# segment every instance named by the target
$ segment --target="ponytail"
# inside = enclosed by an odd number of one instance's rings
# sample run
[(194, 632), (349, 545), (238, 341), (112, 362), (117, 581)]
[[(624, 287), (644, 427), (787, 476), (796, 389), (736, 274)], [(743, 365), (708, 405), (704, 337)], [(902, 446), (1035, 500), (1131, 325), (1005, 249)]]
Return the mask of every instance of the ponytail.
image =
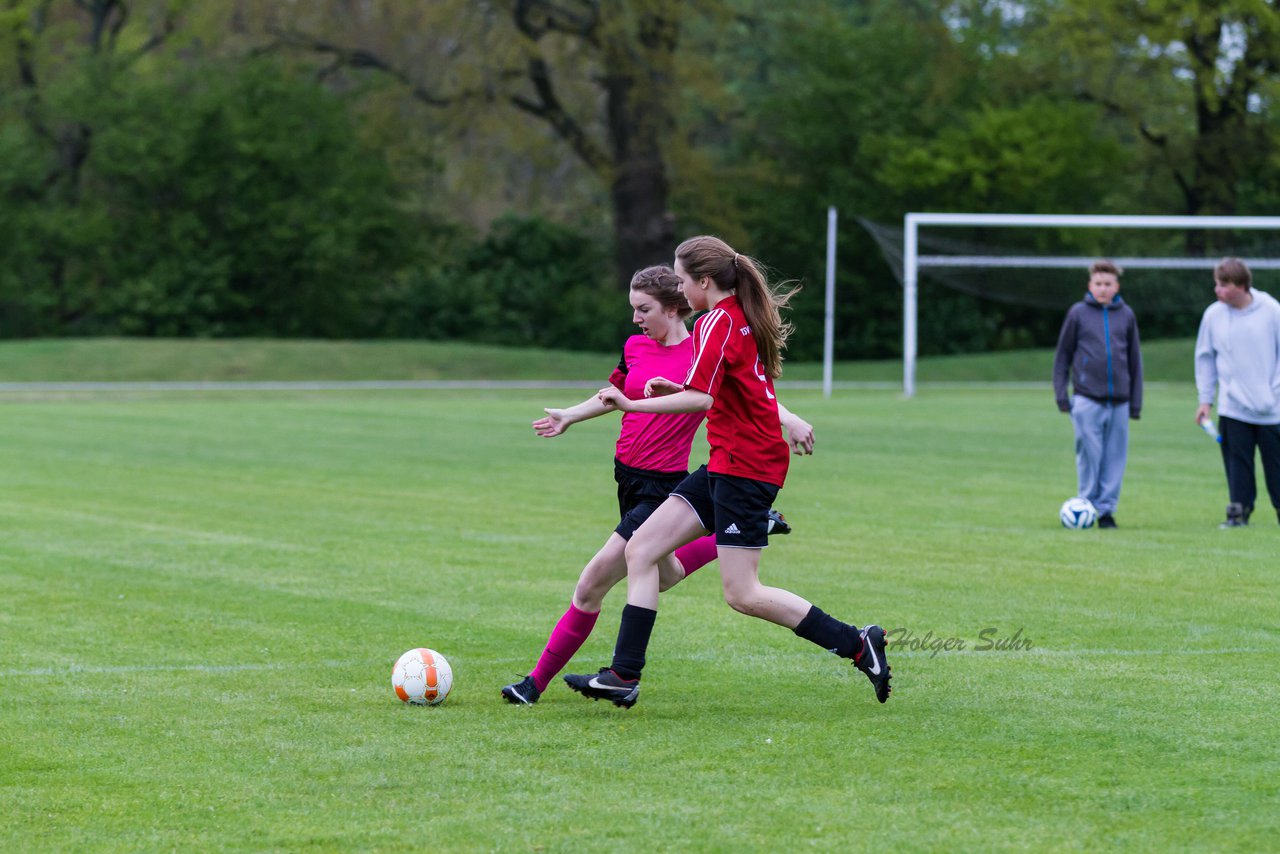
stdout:
[(720, 290), (734, 291), (752, 332), (761, 362), (768, 376), (776, 380), (782, 373), (782, 354), (794, 327), (782, 318), (780, 309), (785, 308), (799, 287), (776, 291), (770, 287), (763, 266), (753, 258), (736, 252), (718, 237), (700, 236), (685, 240), (676, 250), (676, 256), (685, 270), (695, 280), (710, 276)]

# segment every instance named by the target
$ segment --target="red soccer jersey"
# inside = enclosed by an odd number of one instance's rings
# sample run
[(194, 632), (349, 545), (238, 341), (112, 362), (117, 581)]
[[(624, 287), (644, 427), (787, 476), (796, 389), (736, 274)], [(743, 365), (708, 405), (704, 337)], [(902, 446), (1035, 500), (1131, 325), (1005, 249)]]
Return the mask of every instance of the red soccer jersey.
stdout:
[[(616, 456), (623, 464), (645, 470), (667, 472), (687, 470), (693, 438), (706, 413), (653, 414), (628, 412), (623, 414), (621, 428), (616, 447)], [(673, 346), (665, 346), (643, 335), (633, 335), (625, 342), (622, 359), (609, 381), (631, 399), (643, 399), (647, 380), (660, 376), (677, 383), (687, 374), (693, 353), (692, 336)]]
[(708, 413), (707, 431), (710, 447), (708, 471), (758, 480), (782, 487), (789, 467), (789, 448), (782, 435), (773, 383), (764, 371), (751, 330), (736, 296), (728, 296), (696, 321), (694, 332), (694, 350), (693, 363), (684, 383), (685, 387), (712, 395), (714, 402)]

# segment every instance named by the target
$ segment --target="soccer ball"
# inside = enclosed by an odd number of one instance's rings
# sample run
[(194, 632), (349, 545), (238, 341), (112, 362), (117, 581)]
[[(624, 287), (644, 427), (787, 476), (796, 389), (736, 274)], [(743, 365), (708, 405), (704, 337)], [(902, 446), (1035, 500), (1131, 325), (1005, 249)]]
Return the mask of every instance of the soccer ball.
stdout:
[(392, 673), (392, 687), (401, 701), (415, 705), (439, 705), (449, 696), (453, 682), (452, 669), (445, 657), (430, 648), (416, 648), (405, 652), (395, 663)]
[(1074, 497), (1065, 501), (1060, 510), (1060, 519), (1063, 526), (1069, 529), (1088, 529), (1096, 522), (1097, 512), (1094, 506), (1086, 498)]

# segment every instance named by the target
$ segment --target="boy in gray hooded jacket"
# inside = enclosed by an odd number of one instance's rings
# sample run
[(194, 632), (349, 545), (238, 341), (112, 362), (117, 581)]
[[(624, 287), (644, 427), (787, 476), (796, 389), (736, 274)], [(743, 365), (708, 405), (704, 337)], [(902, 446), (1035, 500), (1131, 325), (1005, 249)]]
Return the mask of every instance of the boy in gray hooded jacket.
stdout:
[[(1127, 459), (1128, 421), (1141, 418), (1143, 376), (1138, 327), (1133, 311), (1118, 294), (1121, 269), (1110, 261), (1100, 260), (1091, 265), (1087, 296), (1068, 310), (1058, 339), (1053, 376), (1055, 397), (1059, 410), (1071, 415), (1074, 430), (1079, 496), (1090, 501), (1098, 511), (1099, 528), (1117, 528), (1114, 517)], [(1074, 398), (1067, 397), (1068, 378), (1073, 379)]]

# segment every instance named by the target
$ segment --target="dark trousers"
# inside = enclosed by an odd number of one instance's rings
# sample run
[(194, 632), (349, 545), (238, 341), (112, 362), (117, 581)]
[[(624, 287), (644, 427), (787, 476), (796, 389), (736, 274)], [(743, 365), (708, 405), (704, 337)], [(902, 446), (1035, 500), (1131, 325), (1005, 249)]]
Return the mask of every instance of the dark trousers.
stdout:
[(1220, 415), (1218, 428), (1222, 438), (1221, 448), (1231, 502), (1241, 504), (1245, 509), (1253, 508), (1257, 495), (1254, 457), (1255, 447), (1260, 452), (1266, 485), (1273, 506), (1280, 511), (1280, 425), (1257, 425)]

